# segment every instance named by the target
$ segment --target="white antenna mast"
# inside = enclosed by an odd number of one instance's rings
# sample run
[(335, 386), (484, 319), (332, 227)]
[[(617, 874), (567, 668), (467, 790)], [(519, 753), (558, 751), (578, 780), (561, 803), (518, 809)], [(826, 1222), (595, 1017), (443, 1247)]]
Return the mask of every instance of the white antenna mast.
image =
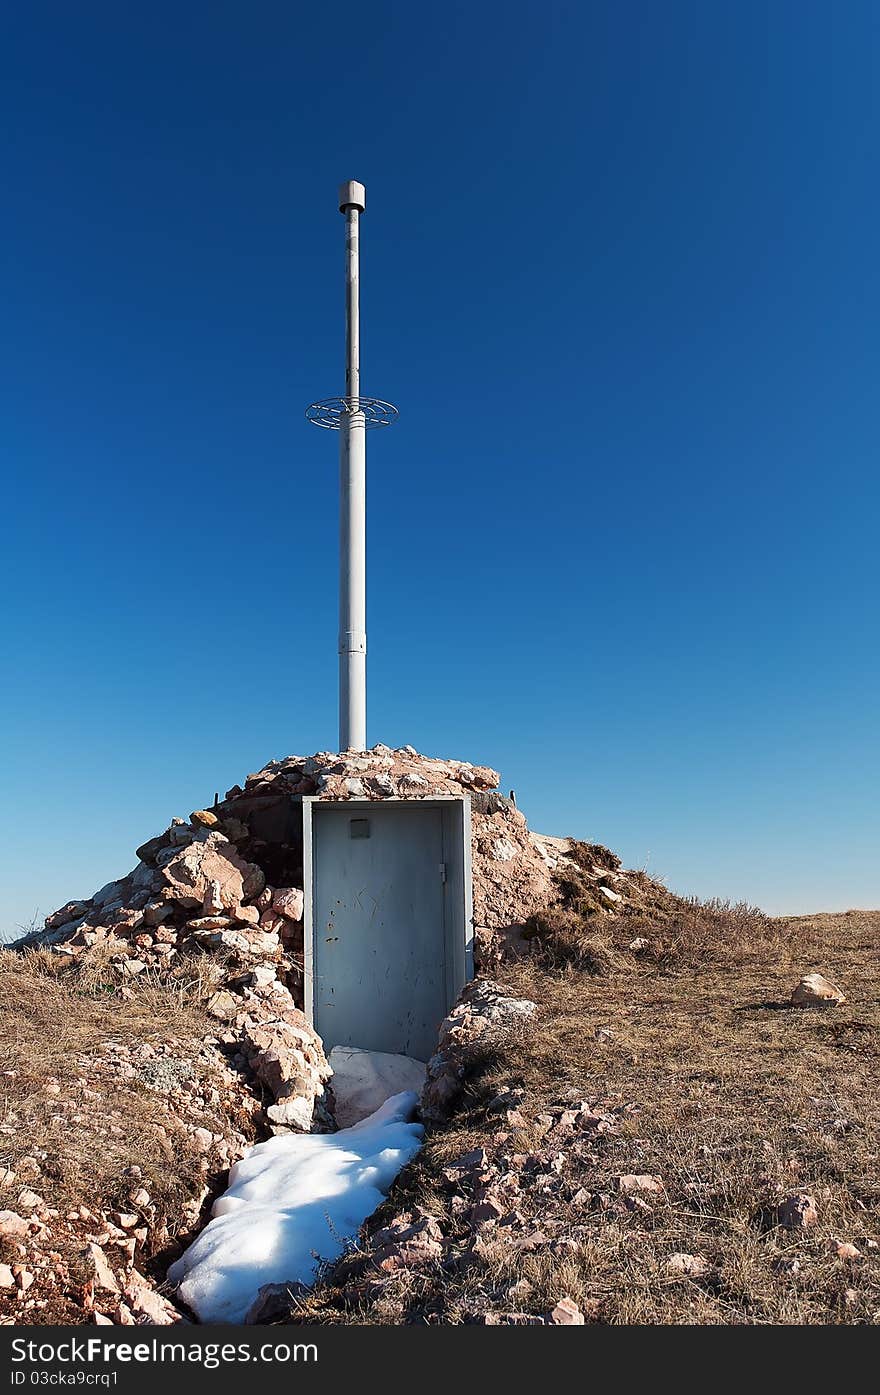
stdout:
[(359, 220), (365, 209), (365, 187), (357, 181), (347, 181), (339, 187), (339, 208), (346, 220), (346, 369), (345, 396), (312, 403), (305, 416), (320, 427), (340, 431), (340, 544), (339, 567), (339, 750), (366, 750), (366, 429), (390, 424), (399, 413), (389, 402), (360, 396), (359, 292)]

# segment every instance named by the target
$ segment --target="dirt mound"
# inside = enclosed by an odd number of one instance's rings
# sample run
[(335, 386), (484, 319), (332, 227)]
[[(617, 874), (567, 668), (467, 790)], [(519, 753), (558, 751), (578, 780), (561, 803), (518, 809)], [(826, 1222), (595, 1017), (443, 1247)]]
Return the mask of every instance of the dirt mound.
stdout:
[(365, 753), (326, 753), (271, 762), (208, 809), (194, 811), (188, 820), (176, 817), (164, 831), (137, 848), (138, 864), (131, 872), (85, 899), (72, 901), (46, 919), (45, 926), (22, 942), (49, 945), (75, 957), (101, 943), (108, 946), (122, 976), (137, 976), (142, 964), (163, 972), (180, 952), (194, 948), (238, 957), (241, 963), (272, 962), (297, 1007), (302, 1005), (302, 911), (303, 867), (301, 801), (304, 794), (324, 799), (414, 799), (468, 793), (472, 801), (474, 920), (479, 946), (514, 933), (535, 909), (556, 898), (551, 872), (556, 859), (530, 837), (525, 819), (512, 800), (499, 793), (497, 772), (465, 762), (424, 757), (409, 747), (394, 750), (380, 745)]
[[(45, 1055), (40, 1079), (30, 1083), (29, 1061), (40, 1053), (26, 1032), (11, 1068), (17, 1094), (4, 1125), (10, 1145), (2, 1159), (9, 1185), (7, 1312), (31, 1320), (177, 1321), (181, 1317), (155, 1287), (177, 1239), (192, 1230), (232, 1163), (253, 1139), (273, 1132), (333, 1129), (331, 1072), (320, 1041), (303, 1014), (303, 795), (330, 800), (410, 800), (467, 793), (471, 801), (475, 953), (481, 969), (528, 954), (559, 953), (574, 916), (605, 927), (664, 905), (669, 894), (641, 873), (624, 873), (617, 858), (601, 846), (533, 835), (514, 800), (498, 791), (498, 774), (488, 767), (421, 756), (413, 748), (375, 747), (367, 753), (324, 753), (273, 761), (187, 820), (179, 817), (137, 849), (137, 867), (86, 898), (68, 902), (6, 955), (7, 998), (15, 1003), (15, 980), (29, 986), (20, 1003), (42, 995), (62, 1027), (63, 1059)], [(435, 1115), (461, 1086), (456, 1051), (483, 1009), (484, 984), (476, 984), (448, 1020), (430, 1102)], [(19, 1141), (24, 1129), (41, 1143), (30, 1148), (40, 1187), (22, 1186)], [(84, 1135), (101, 1139), (102, 1165), (87, 1175), (75, 1158), (88, 1156)], [(165, 1160), (178, 1181), (160, 1205)], [(168, 1020), (175, 1003), (185, 1017), (185, 1031)]]

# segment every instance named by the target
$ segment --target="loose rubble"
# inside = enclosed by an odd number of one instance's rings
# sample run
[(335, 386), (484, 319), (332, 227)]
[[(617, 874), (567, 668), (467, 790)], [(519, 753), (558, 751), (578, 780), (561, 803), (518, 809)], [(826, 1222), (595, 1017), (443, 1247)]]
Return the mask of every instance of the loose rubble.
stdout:
[[(554, 898), (551, 858), (534, 842), (515, 803), (497, 790), (498, 773), (466, 762), (426, 759), (409, 746), (396, 750), (380, 745), (365, 753), (325, 753), (274, 761), (187, 819), (175, 817), (163, 832), (139, 845), (135, 869), (87, 897), (71, 900), (47, 917), (43, 928), (23, 938), (16, 948), (45, 948), (75, 969), (95, 964), (115, 982), (118, 998), (132, 998), (141, 982), (184, 983), (195, 972), (210, 987), (206, 1007), (217, 1028), (203, 1043), (200, 1069), (170, 1042), (132, 1052), (122, 1043), (108, 1042), (97, 1067), (99, 1088), (112, 1094), (114, 1078), (139, 1081), (168, 1100), (170, 1136), (183, 1119), (192, 1149), (202, 1156), (206, 1173), (236, 1162), (257, 1133), (283, 1136), (334, 1129), (332, 1073), (321, 1043), (303, 1014), (303, 894), (302, 833), (296, 797), (306, 795), (329, 799), (419, 798), (467, 792), (472, 804), (475, 921), (477, 941), (491, 953), (515, 939), (534, 907)], [(136, 1322), (160, 1309), (132, 1279), (135, 1258), (159, 1244), (151, 1218), (132, 1198), (129, 1209), (63, 1222), (71, 1231), (65, 1243), (74, 1244), (78, 1227), (92, 1236), (80, 1246), (89, 1278), (81, 1300), (96, 1322)], [(196, 1105), (204, 1072), (221, 1081), (229, 1123), (216, 1135), (204, 1126)], [(8, 1208), (4, 1219), (30, 1255), (41, 1225), (40, 1207), (33, 1203), (34, 1222)], [(41, 1285), (26, 1275), (48, 1271), (37, 1253), (35, 1266), (14, 1274), (9, 1288), (39, 1306)], [(80, 1292), (60, 1269), (57, 1283), (64, 1292)], [(160, 1310), (167, 1321), (181, 1318), (174, 1306)], [(189, 1219), (195, 1226), (208, 1186)], [(232, 1119), (249, 1121), (244, 1131)]]
[(208, 809), (195, 810), (188, 820), (174, 818), (166, 830), (137, 848), (139, 862), (133, 871), (87, 898), (67, 902), (19, 945), (44, 946), (76, 963), (98, 954), (109, 959), (123, 993), (134, 991), (128, 985), (144, 973), (173, 978), (182, 961), (199, 954), (216, 985), (207, 1007), (217, 1022), (217, 1049), (241, 1060), (266, 1098), (266, 1117), (272, 1130), (332, 1128), (332, 1099), (327, 1090), (331, 1072), (320, 1042), (303, 1015), (303, 900), (302, 833), (296, 799), (306, 794), (328, 799), (420, 798), (442, 794), (470, 794), (473, 814), (474, 907), (477, 939), (484, 944), (517, 933), (533, 909), (554, 896), (548, 856), (533, 840), (514, 802), (497, 792), (498, 774), (485, 766), (422, 757), (409, 746), (396, 750), (380, 745), (365, 753), (326, 753), (271, 762)]
[[(354, 1307), (376, 1299), (419, 1276), (434, 1280), (433, 1293), (443, 1295), (442, 1274), (476, 1265), (502, 1254), (515, 1258), (545, 1255), (557, 1263), (576, 1247), (591, 1213), (598, 1208), (628, 1216), (630, 1198), (585, 1189), (579, 1180), (596, 1160), (597, 1152), (618, 1134), (632, 1107), (619, 1099), (562, 1100), (536, 1115), (521, 1090), (512, 1086), (488, 1105), (486, 1143), (451, 1159), (440, 1177), (448, 1201), (442, 1213), (411, 1206), (368, 1226), (360, 1251), (340, 1261), (332, 1277), (341, 1305)], [(579, 1304), (562, 1292), (552, 1311), (540, 1312), (486, 1308), (472, 1313), (467, 1320), (484, 1325), (575, 1325), (601, 1319), (601, 1303)], [(475, 1032), (460, 1049), (459, 1061), (466, 1066), (469, 1052), (479, 1051), (486, 1041), (485, 1031), (502, 1031), (498, 1015), (483, 1033)], [(508, 1300), (528, 1308), (532, 1287), (523, 1279), (510, 1286)], [(502, 989), (490, 984), (493, 1006), (505, 1001)], [(435, 1298), (435, 1310), (429, 1321), (443, 1321), (442, 1301)], [(526, 1151), (520, 1140), (538, 1135), (540, 1142)]]
[(427, 1122), (435, 1124), (447, 1119), (461, 1091), (466, 1065), (467, 1054), (477, 1040), (485, 1041), (494, 1033), (502, 1033), (534, 1016), (537, 1010), (533, 1002), (513, 997), (508, 990), (489, 980), (476, 980), (465, 988), (458, 1002), (441, 1026), (437, 1052), (428, 1063), (426, 1084), (421, 1097), (422, 1116)]

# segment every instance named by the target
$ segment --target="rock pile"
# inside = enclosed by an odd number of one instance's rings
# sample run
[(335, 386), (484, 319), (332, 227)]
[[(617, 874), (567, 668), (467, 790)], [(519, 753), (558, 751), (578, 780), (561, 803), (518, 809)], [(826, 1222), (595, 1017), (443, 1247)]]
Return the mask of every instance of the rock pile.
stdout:
[(262, 868), (242, 857), (231, 838), (194, 820), (189, 826), (176, 819), (165, 834), (138, 850), (142, 861), (130, 875), (101, 889), (87, 902), (71, 902), (47, 918), (44, 932), (27, 938), (77, 960), (101, 956), (119, 977), (122, 992), (132, 994), (131, 982), (148, 969), (162, 978), (175, 975), (180, 955), (208, 954), (199, 972), (217, 986), (206, 1007), (217, 1020), (219, 1045), (237, 1052), (272, 1098), (268, 1116), (277, 1125), (308, 1129), (325, 1118), (324, 1085), (331, 1074), (321, 1045), (290, 991), (302, 991), (302, 888), (267, 886)]
[(517, 1024), (527, 1021), (536, 1014), (536, 1005), (529, 1000), (514, 997), (508, 990), (489, 980), (476, 980), (466, 986), (458, 1001), (441, 1026), (437, 1051), (428, 1063), (426, 1083), (421, 1096), (421, 1111), (423, 1119), (430, 1124), (440, 1123), (448, 1118), (461, 1092), (469, 1055), (475, 1043), (485, 1042), (494, 1034), (511, 1030)]
[[(499, 776), (495, 770), (470, 763), (422, 756), (410, 745), (395, 750), (381, 744), (364, 753), (323, 753), (307, 758), (293, 756), (270, 764), (246, 779), (244, 788), (233, 787), (215, 814), (266, 827), (268, 820), (290, 796), (314, 795), (327, 800), (414, 798), (469, 794), (471, 798), (474, 920), (477, 945), (485, 945), (521, 927), (533, 910), (555, 898), (551, 860), (530, 836), (526, 820), (512, 799), (498, 792)], [(301, 833), (297, 869), (301, 874)], [(259, 861), (260, 848), (253, 853)]]
[[(117, 997), (132, 999), (142, 983), (199, 980), (207, 987), (207, 1009), (218, 1025), (204, 1044), (204, 1070), (226, 1080), (219, 1114), (251, 1119), (247, 1137), (232, 1124), (222, 1136), (206, 1128), (192, 1091), (203, 1087), (203, 1071), (176, 1056), (171, 1042), (135, 1058), (123, 1043), (111, 1043), (99, 1062), (102, 1080), (91, 1082), (112, 1095), (113, 1073), (164, 1093), (185, 1126), (205, 1136), (199, 1144), (215, 1175), (241, 1155), (256, 1130), (275, 1132), (332, 1129), (331, 1071), (321, 1043), (303, 1014), (303, 867), (301, 799), (304, 794), (330, 800), (412, 799), (468, 793), (472, 807), (475, 930), (479, 946), (503, 946), (538, 905), (553, 900), (552, 858), (534, 842), (514, 801), (499, 793), (497, 772), (462, 761), (428, 759), (409, 746), (395, 750), (380, 745), (365, 753), (322, 753), (272, 762), (187, 819), (175, 817), (163, 832), (140, 845), (134, 870), (86, 898), (67, 902), (18, 945), (44, 948), (117, 983)], [(75, 1220), (35, 1215), (21, 1220), (30, 1233), (19, 1240), (42, 1273), (40, 1237), (58, 1226), (83, 1227), (83, 1244), (98, 1247), (91, 1260), (98, 1300), (85, 1290), (84, 1306), (100, 1320), (144, 1322), (145, 1302), (125, 1294), (138, 1286), (133, 1247), (157, 1249), (156, 1220), (132, 1204), (133, 1230), (100, 1210)], [(433, 1096), (454, 1092), (454, 1067), (436, 1062)], [(447, 1047), (466, 1030), (470, 1007), (446, 1027)], [(59, 1289), (69, 1293), (71, 1280), (58, 1270)], [(12, 1283), (22, 1290), (29, 1280), (13, 1272)]]
[[(471, 799), (474, 924), (477, 963), (487, 967), (524, 948), (520, 933), (531, 914), (558, 901), (569, 867), (595, 882), (599, 910), (616, 916), (626, 903), (627, 883), (617, 860), (597, 847), (593, 871), (570, 859), (568, 842), (531, 834), (514, 800), (498, 791), (499, 775), (487, 767), (420, 756), (413, 748), (378, 746), (365, 753), (322, 753), (273, 761), (187, 820), (176, 816), (165, 830), (138, 847), (136, 868), (88, 897), (66, 903), (18, 945), (39, 946), (117, 981), (117, 996), (132, 999), (140, 983), (201, 979), (216, 1032), (204, 1041), (205, 1071), (220, 1080), (217, 1113), (251, 1121), (245, 1134), (232, 1125), (221, 1135), (206, 1127), (192, 1092), (203, 1088), (202, 1069), (188, 1074), (170, 1042), (136, 1054), (112, 1042), (99, 1066), (111, 1094), (113, 1073), (167, 1094), (169, 1109), (190, 1130), (214, 1178), (246, 1149), (254, 1133), (333, 1129), (332, 1070), (304, 1013), (302, 796), (334, 800), (417, 799), (467, 793)], [(175, 1321), (181, 1317), (133, 1267), (147, 1229), (150, 1254), (157, 1250), (156, 1220), (133, 1198), (143, 1189), (133, 1185), (131, 1202), (117, 1216), (99, 1209), (77, 1218), (9, 1213), (6, 1222), (27, 1227), (17, 1242), (40, 1267), (42, 1237), (50, 1246), (54, 1226), (73, 1226), (91, 1268), (83, 1306), (100, 1322)], [(464, 1055), (475, 1040), (529, 1019), (535, 1007), (485, 979), (471, 984), (442, 1027), (438, 1049), (430, 1064), (421, 1106), (428, 1122), (446, 1118), (461, 1088)], [(375, 1248), (383, 1273), (396, 1267), (400, 1256), (434, 1258), (440, 1238), (427, 1218), (414, 1214), (394, 1223)], [(468, 1204), (475, 1220), (497, 1221), (502, 1192), (476, 1190)], [(29, 1281), (11, 1266), (11, 1281), (23, 1293)], [(515, 1122), (516, 1100), (498, 1105)]]
[[(71, 901), (46, 918), (45, 927), (18, 943), (43, 945), (73, 960), (101, 959), (118, 978), (122, 996), (132, 994), (134, 981), (143, 973), (172, 978), (198, 955), (201, 975), (214, 986), (207, 1009), (217, 1019), (219, 1047), (249, 1069), (258, 1088), (269, 1096), (267, 1112), (272, 1129), (327, 1127), (331, 1100), (325, 1091), (331, 1073), (319, 1040), (303, 1016), (303, 861), (301, 799), (306, 795), (329, 800), (415, 799), (467, 793), (471, 799), (475, 955), (485, 970), (522, 949), (521, 930), (531, 914), (556, 902), (570, 872), (593, 884), (598, 910), (614, 916), (641, 899), (636, 874), (623, 873), (618, 859), (600, 846), (576, 845), (580, 854), (575, 862), (570, 841), (532, 834), (514, 800), (499, 793), (497, 771), (466, 762), (423, 757), (410, 746), (394, 749), (379, 744), (369, 751), (293, 756), (270, 763), (187, 820), (179, 817), (137, 849), (138, 865), (84, 900)], [(454, 1090), (454, 1068), (447, 1062), (432, 1079), (427, 1109), (442, 1108), (440, 1096)], [(466, 1030), (467, 1005), (443, 1030), (450, 1044)]]
[(140, 974), (175, 975), (179, 962), (195, 954), (204, 956), (202, 972), (216, 985), (207, 1007), (217, 1021), (220, 1046), (241, 1056), (271, 1100), (266, 1113), (274, 1129), (327, 1127), (329, 1101), (324, 1090), (331, 1073), (319, 1041), (303, 1015), (303, 857), (300, 800), (304, 794), (330, 800), (408, 798), (469, 793), (472, 803), (475, 926), (478, 945), (487, 946), (517, 932), (534, 908), (553, 900), (552, 857), (532, 837), (514, 801), (497, 792), (497, 772), (471, 763), (421, 757), (411, 746), (395, 750), (380, 745), (365, 753), (326, 753), (273, 761), (209, 808), (194, 811), (189, 820), (174, 818), (166, 830), (137, 848), (138, 865), (85, 900), (70, 901), (47, 918), (44, 928), (19, 943), (41, 944), (75, 960), (101, 957), (118, 977), (123, 995)]

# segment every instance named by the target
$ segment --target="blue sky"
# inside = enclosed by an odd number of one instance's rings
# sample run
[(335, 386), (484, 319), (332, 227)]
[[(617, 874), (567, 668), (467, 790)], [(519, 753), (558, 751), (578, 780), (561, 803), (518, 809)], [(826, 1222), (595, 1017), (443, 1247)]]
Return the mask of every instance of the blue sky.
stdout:
[(0, 234), (4, 652), (0, 929), (8, 930), (132, 867), (134, 846), (273, 757), (336, 744), (336, 441), (303, 422), (307, 402), (342, 390), (343, 223), (334, 204), (340, 179), (364, 181), (362, 390), (397, 402), (401, 421), (369, 447), (369, 739), (495, 764), (537, 829), (600, 840), (681, 890), (751, 899), (777, 912), (880, 904), (878, 565), (878, 11), (871, 3), (642, 3), (407, 5), (35, 4), (6, 11), (0, 38), (0, 105), (6, 138)]

